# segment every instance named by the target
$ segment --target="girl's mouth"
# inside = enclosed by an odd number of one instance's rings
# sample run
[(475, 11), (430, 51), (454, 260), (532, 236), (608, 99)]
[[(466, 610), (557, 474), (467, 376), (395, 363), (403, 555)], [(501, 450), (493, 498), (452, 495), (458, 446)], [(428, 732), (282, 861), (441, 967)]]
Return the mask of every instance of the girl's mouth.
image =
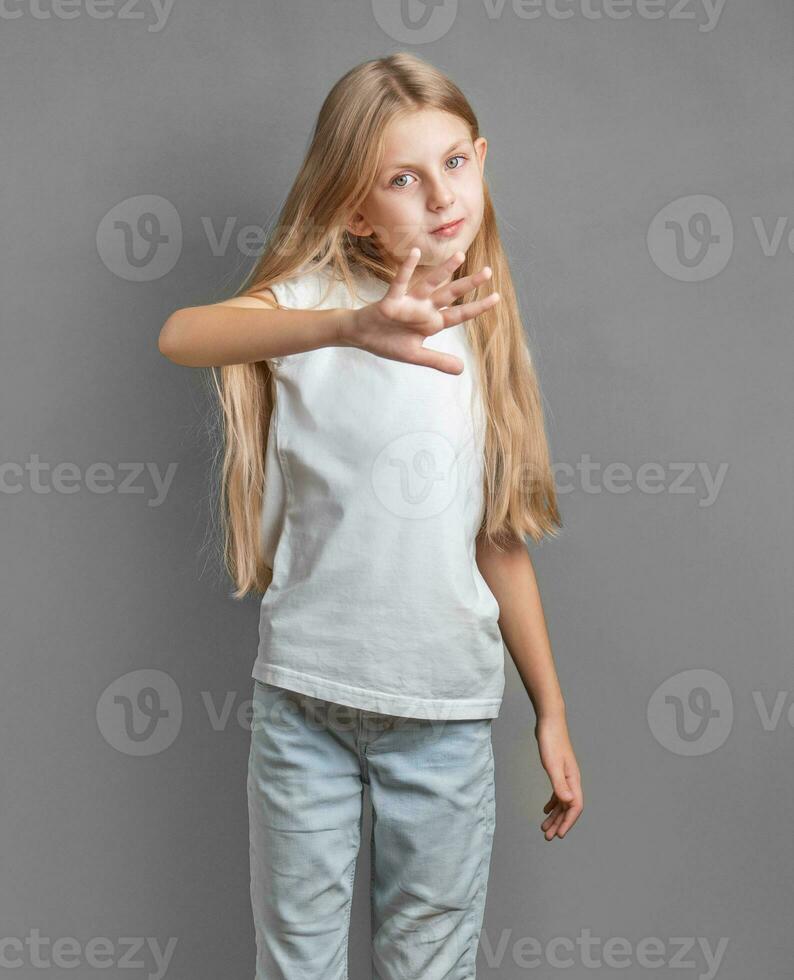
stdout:
[(435, 236), (446, 238), (454, 237), (461, 229), (464, 222), (463, 217), (454, 222), (448, 224), (431, 232)]

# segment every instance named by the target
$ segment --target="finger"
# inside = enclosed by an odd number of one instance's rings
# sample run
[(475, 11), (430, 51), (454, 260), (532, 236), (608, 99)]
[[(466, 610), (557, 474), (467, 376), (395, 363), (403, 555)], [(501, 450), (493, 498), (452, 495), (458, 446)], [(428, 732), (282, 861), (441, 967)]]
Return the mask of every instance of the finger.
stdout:
[(560, 817), (559, 811), (555, 811), (552, 818), (540, 826), (546, 838), (550, 839), (554, 832), (554, 828)]
[(551, 840), (556, 834), (565, 817), (565, 810), (561, 808), (560, 812), (556, 816), (555, 820), (552, 824), (546, 831), (547, 840)]
[(562, 838), (574, 824), (578, 818), (582, 810), (574, 806), (568, 809), (560, 826), (557, 831), (558, 835)]
[(441, 286), (433, 293), (432, 298), (439, 306), (450, 305), (459, 297), (474, 289), (492, 277), (492, 269), (488, 265), (477, 272), (459, 279), (453, 280)]
[(394, 299), (404, 296), (407, 290), (407, 286), (421, 256), (421, 250), (417, 247), (412, 247), (390, 284), (386, 294), (387, 297)]
[(406, 362), (436, 369), (445, 373), (456, 375), (463, 373), (464, 367), (463, 361), (457, 357), (420, 346), (416, 351), (411, 354), (410, 359), (406, 358)]
[(476, 300), (466, 304), (444, 308), (439, 311), (444, 319), (444, 327), (452, 326), (470, 320), (494, 306), (500, 301), (501, 297), (498, 292), (494, 292), (481, 300)]
[(465, 252), (458, 250), (446, 260), (433, 269), (416, 284), (412, 292), (415, 297), (423, 299), (429, 297), (441, 286), (450, 280), (454, 272), (465, 260)]
[(557, 832), (560, 836), (564, 836), (577, 820), (582, 811), (583, 807), (580, 800), (578, 800), (566, 810), (564, 814), (564, 818)]

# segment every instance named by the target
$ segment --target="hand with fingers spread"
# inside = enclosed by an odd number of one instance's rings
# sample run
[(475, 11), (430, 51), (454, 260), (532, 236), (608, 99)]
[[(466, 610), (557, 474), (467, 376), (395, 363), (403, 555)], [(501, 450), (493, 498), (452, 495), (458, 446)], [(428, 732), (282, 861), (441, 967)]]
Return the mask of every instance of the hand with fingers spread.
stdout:
[(464, 366), (460, 358), (422, 346), (424, 339), (442, 330), (473, 318), (499, 302), (499, 294), (494, 292), (483, 299), (456, 306), (451, 305), (455, 299), (477, 287), (491, 276), (491, 269), (487, 266), (476, 273), (452, 281), (452, 275), (465, 259), (465, 253), (458, 251), (409, 288), (410, 279), (422, 253), (415, 246), (402, 264), (382, 300), (351, 311), (344, 339), (347, 344), (386, 358), (434, 368), (445, 373), (457, 375), (462, 373)]

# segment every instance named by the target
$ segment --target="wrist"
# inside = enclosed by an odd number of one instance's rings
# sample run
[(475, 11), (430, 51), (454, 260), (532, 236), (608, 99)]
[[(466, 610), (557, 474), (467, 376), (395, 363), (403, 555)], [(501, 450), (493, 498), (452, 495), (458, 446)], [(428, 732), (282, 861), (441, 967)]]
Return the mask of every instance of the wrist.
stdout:
[(545, 724), (566, 723), (566, 711), (564, 701), (558, 701), (553, 704), (544, 705), (543, 707), (535, 706), (536, 719), (538, 724)]
[(335, 346), (350, 347), (356, 346), (354, 341), (357, 310), (343, 308), (338, 311), (336, 335), (336, 342)]

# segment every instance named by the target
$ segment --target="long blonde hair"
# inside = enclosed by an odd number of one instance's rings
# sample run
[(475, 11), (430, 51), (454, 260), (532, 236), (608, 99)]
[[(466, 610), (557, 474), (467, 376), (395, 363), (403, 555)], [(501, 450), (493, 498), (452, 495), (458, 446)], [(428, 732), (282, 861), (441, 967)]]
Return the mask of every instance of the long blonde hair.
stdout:
[[(479, 121), (459, 88), (438, 69), (412, 54), (403, 52), (359, 64), (338, 80), (323, 102), (305, 158), (260, 258), (235, 295), (253, 296), (269, 285), (288, 279), (310, 262), (317, 270), (329, 267), (350, 287), (355, 273), (363, 268), (387, 283), (393, 275), (372, 239), (349, 234), (345, 224), (373, 186), (382, 160), (386, 127), (399, 114), (421, 109), (438, 109), (455, 115), (466, 123), (472, 142), (479, 137)], [(537, 542), (561, 527), (543, 417), (541, 394), (525, 338), (509, 267), (500, 239), (490, 193), (484, 183), (484, 211), (481, 226), (454, 278), (461, 278), (489, 264), (493, 277), (455, 302), (468, 302), (498, 291), (501, 301), (469, 322), (466, 327), (478, 368), (486, 420), (484, 459), (485, 514), (480, 531), (496, 549), (528, 534)], [(220, 509), (225, 566), (236, 586), (233, 596), (242, 599), (249, 591), (266, 592), (273, 572), (265, 562), (261, 537), (261, 510), (265, 485), (265, 451), (274, 398), (272, 373), (266, 361), (220, 367), (211, 369), (222, 422), (222, 472), (220, 476)]]

